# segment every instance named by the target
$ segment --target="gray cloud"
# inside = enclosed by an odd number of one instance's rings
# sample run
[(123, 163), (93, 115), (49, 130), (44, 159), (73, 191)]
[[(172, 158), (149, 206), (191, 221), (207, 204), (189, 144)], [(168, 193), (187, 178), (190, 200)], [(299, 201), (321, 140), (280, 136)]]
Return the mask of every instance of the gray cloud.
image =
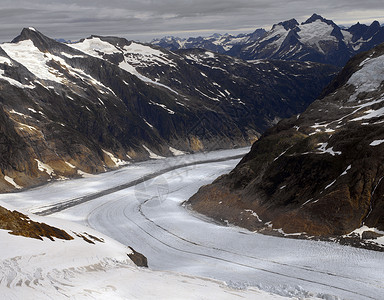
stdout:
[(33, 26), (50, 37), (70, 39), (74, 40), (94, 34), (123, 36), (129, 39), (148, 40), (170, 34), (179, 36), (206, 35), (216, 32), (222, 33), (236, 31), (240, 32), (251, 31), (257, 28), (270, 26), (278, 22), (293, 18), (303, 21), (315, 12), (340, 24), (352, 24), (357, 22), (368, 23), (376, 19), (380, 22), (384, 22), (384, 11), (382, 7), (382, 0), (341, 0), (337, 1), (331, 0), (235, 0), (107, 0), (68, 0), (64, 1), (60, 0), (2, 0), (0, 4), (0, 42), (10, 41), (17, 36), (23, 27)]

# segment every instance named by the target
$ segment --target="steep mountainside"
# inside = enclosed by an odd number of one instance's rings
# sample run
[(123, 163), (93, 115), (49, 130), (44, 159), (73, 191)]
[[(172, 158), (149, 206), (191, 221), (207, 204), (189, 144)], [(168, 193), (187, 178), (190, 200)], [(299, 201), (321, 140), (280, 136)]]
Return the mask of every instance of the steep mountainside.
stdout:
[(380, 43), (384, 42), (384, 27), (381, 27), (379, 22), (375, 21), (369, 26), (358, 23), (348, 28), (343, 28), (317, 14), (313, 14), (310, 18), (301, 24), (294, 19), (275, 24), (271, 30), (266, 32), (260, 29), (249, 35), (239, 35), (238, 37), (214, 35), (215, 36), (205, 38), (201, 37), (197, 38), (181, 39), (169, 37), (151, 42), (171, 50), (190, 48), (202, 48), (248, 60), (263, 59), (295, 60), (302, 61), (310, 61), (335, 65), (342, 67), (352, 56), (358, 53), (369, 50)]
[[(188, 51), (176, 54), (153, 46), (140, 44), (117, 38), (90, 37), (75, 44), (65, 45), (47, 37), (30, 27), (24, 30), (12, 43), (0, 44), (0, 192), (38, 184), (54, 178), (78, 176), (85, 172), (91, 173), (103, 171), (135, 160), (180, 154), (184, 151), (198, 151), (247, 145), (259, 136), (265, 129), (278, 120), (304, 110), (307, 105), (312, 102), (336, 72), (336, 68), (320, 64), (271, 62), (250, 63), (205, 51)], [(302, 86), (309, 87), (303, 91)]]
[(189, 200), (195, 210), (220, 220), (225, 220), (252, 230), (271, 231), (289, 234), (302, 233), (319, 236), (338, 236), (350, 233), (363, 225), (373, 228), (363, 234), (367, 239), (384, 235), (384, 128), (384, 43), (370, 51), (354, 57), (326, 90), (320, 100), (315, 101), (303, 114), (282, 121), (264, 134), (258, 141), (254, 143), (251, 150), (231, 173), (215, 180), (211, 185), (203, 187)]

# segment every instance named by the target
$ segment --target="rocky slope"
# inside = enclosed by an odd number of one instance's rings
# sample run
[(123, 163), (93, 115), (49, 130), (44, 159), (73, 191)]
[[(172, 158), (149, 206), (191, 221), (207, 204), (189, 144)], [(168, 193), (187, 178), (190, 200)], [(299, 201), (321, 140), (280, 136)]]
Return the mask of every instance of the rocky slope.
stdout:
[[(26, 28), (12, 43), (0, 44), (0, 191), (8, 191), (38, 184), (54, 178), (64, 178), (102, 171), (120, 166), (135, 160), (180, 154), (184, 151), (198, 151), (247, 145), (258, 137), (265, 129), (278, 120), (304, 110), (315, 98), (336, 72), (336, 68), (320, 64), (272, 62), (251, 63), (205, 51), (191, 50), (175, 53), (151, 46), (130, 42), (124, 39), (94, 36), (74, 44), (66, 45), (49, 38), (32, 28)], [(303, 91), (302, 86), (309, 87)]]
[(371, 50), (354, 57), (323, 93), (319, 100), (315, 101), (303, 114), (284, 120), (269, 130), (253, 145), (251, 150), (232, 172), (216, 180), (210, 185), (201, 188), (189, 201), (195, 210), (219, 220), (228, 222), (257, 231), (328, 237), (348, 234), (364, 225), (367, 230), (365, 238), (384, 236), (384, 128), (384, 43)]
[(260, 29), (251, 34), (245, 35), (240, 35), (237, 37), (216, 35), (205, 38), (201, 37), (197, 38), (181, 39), (169, 37), (153, 41), (153, 43), (172, 50), (189, 48), (202, 48), (248, 60), (263, 59), (295, 60), (325, 63), (343, 67), (349, 59), (358, 53), (368, 50), (384, 41), (384, 29), (378, 21), (374, 21), (370, 26), (358, 23), (348, 28), (340, 27), (332, 21), (328, 20), (317, 14), (313, 14), (309, 19), (300, 24), (294, 19), (288, 20), (274, 25), (271, 30), (267, 31)]

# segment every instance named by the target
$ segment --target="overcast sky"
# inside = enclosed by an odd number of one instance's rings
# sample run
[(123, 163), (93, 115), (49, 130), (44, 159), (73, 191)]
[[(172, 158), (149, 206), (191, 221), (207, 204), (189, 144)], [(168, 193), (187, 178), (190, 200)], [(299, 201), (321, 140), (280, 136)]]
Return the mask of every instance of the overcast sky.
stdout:
[(19, 34), (22, 28), (32, 26), (52, 38), (61, 38), (75, 40), (94, 34), (99, 35), (113, 35), (135, 40), (148, 41), (155, 37), (162, 37), (166, 35), (171, 35), (183, 37), (200, 35), (204, 37), (215, 32), (222, 33), (235, 33), (250, 32), (258, 28), (268, 28), (275, 23), (293, 18), (301, 22), (307, 18), (315, 12), (328, 19), (332, 19), (337, 24), (349, 25), (357, 22), (369, 24), (375, 19), (384, 24), (384, 4), (382, 0), (232, 0), (102, 0), (0, 0), (0, 42), (10, 41)]

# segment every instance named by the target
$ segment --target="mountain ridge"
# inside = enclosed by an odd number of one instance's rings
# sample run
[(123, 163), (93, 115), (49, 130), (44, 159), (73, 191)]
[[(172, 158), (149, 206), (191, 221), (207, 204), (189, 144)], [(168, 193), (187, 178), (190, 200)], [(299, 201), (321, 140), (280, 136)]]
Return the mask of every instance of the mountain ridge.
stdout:
[[(266, 61), (254, 64), (211, 52), (191, 50), (175, 53), (156, 47), (119, 38), (93, 36), (75, 43), (66, 45), (45, 36), (33, 28), (25, 28), (13, 42), (0, 44), (0, 87), (2, 144), (0, 190), (6, 191), (34, 185), (54, 179), (80, 176), (84, 173), (95, 173), (118, 167), (133, 161), (172, 155), (179, 153), (243, 146), (247, 145), (274, 122), (304, 109), (316, 96), (336, 72), (337, 68), (316, 64), (275, 62)], [(304, 84), (309, 88), (305, 91), (297, 89)]]
[(278, 23), (272, 26), (272, 29), (268, 31), (257, 29), (258, 34), (256, 39), (253, 40), (231, 37), (227, 42), (213, 36), (205, 38), (202, 37), (185, 39), (185, 40), (174, 38), (165, 38), (152, 41), (153, 43), (172, 50), (187, 48), (209, 48), (205, 43), (209, 43), (215, 45), (220, 45), (221, 49), (215, 49), (211, 48), (211, 50), (247, 60), (264, 59), (277, 59), (290, 60), (309, 61), (332, 64), (342, 67), (355, 54), (366, 51), (379, 44), (384, 42), (384, 27), (381, 27), (379, 22), (375, 21), (368, 25), (357, 23), (349, 28), (345, 28), (337, 25), (333, 22), (315, 13), (300, 25), (296, 19), (292, 19)]

